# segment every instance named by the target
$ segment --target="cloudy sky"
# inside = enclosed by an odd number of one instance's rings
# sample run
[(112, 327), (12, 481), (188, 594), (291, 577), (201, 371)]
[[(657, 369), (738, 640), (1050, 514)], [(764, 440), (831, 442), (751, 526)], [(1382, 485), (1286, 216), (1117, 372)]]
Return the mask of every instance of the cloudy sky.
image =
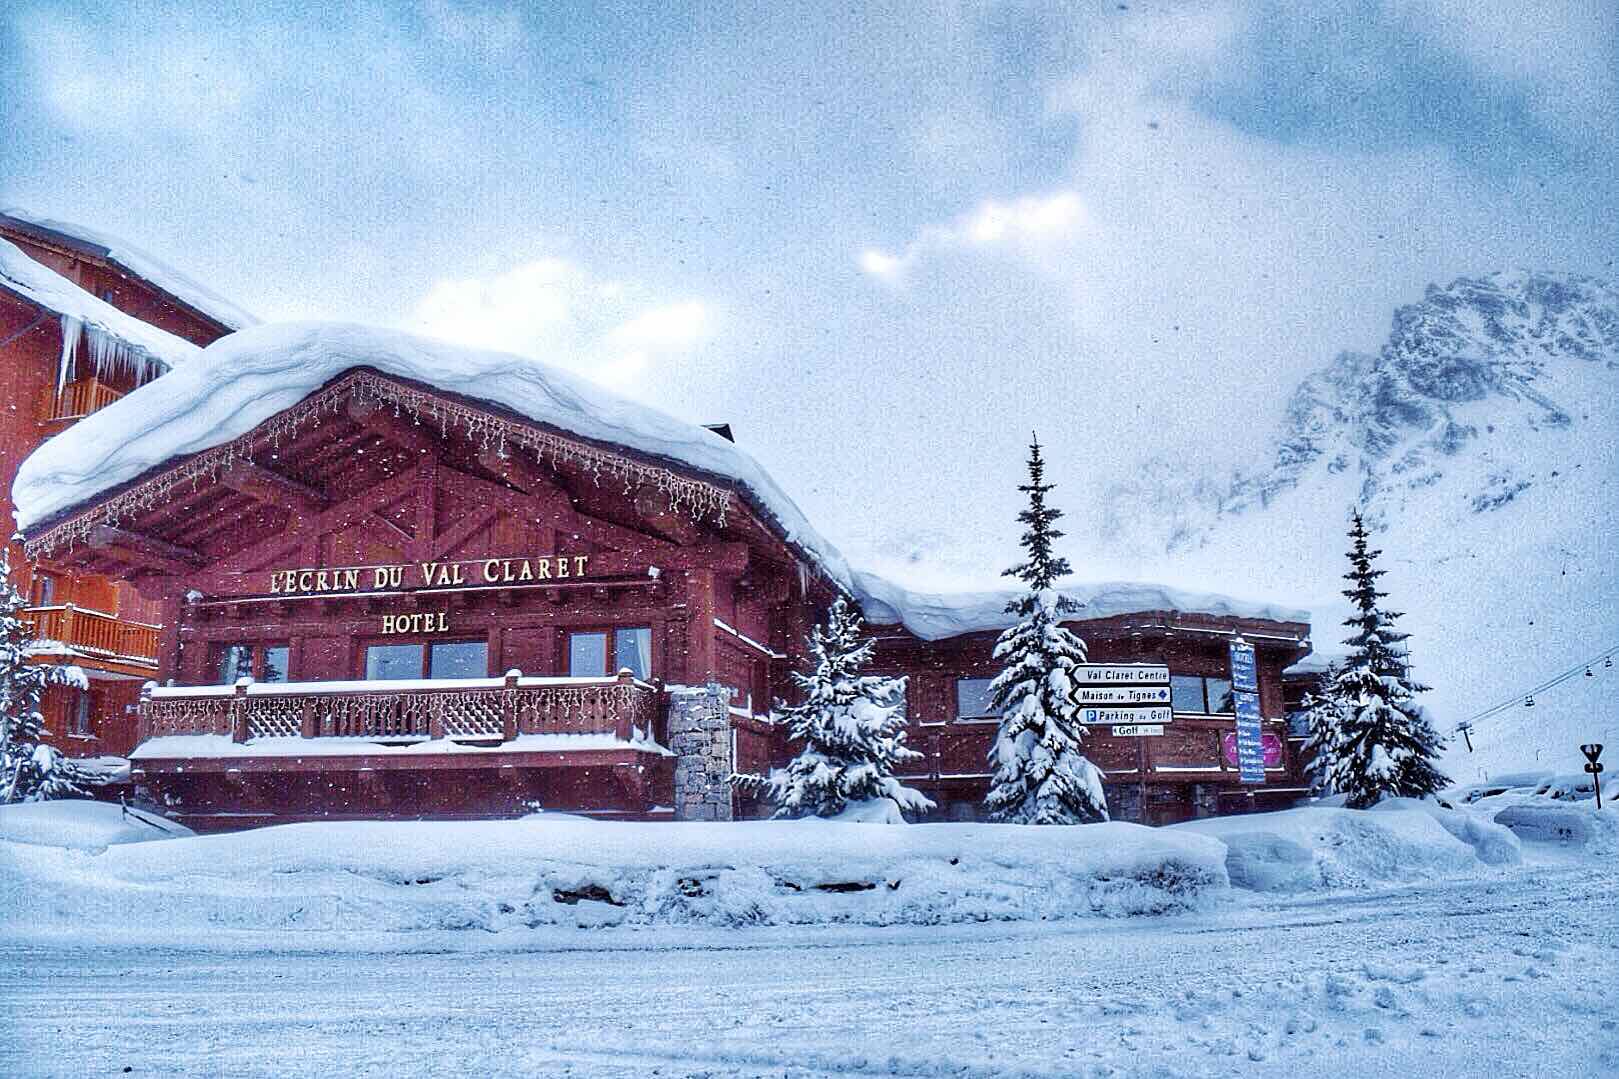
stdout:
[(1017, 472), (1031, 428), (1046, 442), (1082, 561), (1096, 493), (1153, 455), (1218, 467), (1253, 459), (1297, 378), (1344, 348), (1375, 349), (1396, 305), (1457, 276), (1516, 266), (1610, 274), (1619, 241), (1619, 15), (1611, 2), (1354, 2), (1302, 16), (1293, 3), (809, 4), (314, 4), (53, 4), (14, 0), (0, 17), (0, 200), (126, 236), (266, 318), (342, 318), (385, 324), (529, 354), (582, 372), (695, 422), (726, 420), (826, 532), (849, 551), (1013, 551)]

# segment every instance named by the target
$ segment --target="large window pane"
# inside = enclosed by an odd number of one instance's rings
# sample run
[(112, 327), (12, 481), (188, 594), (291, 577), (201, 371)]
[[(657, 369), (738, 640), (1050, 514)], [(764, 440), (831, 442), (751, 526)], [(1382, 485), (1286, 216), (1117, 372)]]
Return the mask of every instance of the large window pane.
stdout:
[(482, 678), (488, 675), (487, 654), (487, 643), (483, 641), (470, 642), (454, 642), (436, 643), (431, 646), (429, 677), (435, 679), (462, 678)]
[(607, 637), (606, 632), (581, 632), (569, 634), (569, 675), (576, 677), (600, 677), (606, 675)]
[(1171, 674), (1172, 707), (1175, 712), (1202, 714), (1206, 712), (1206, 702), (1204, 696), (1204, 679), (1200, 676), (1177, 675)]
[(252, 674), (252, 646), (245, 644), (227, 644), (222, 647), (219, 654), (218, 671), (218, 684), (233, 684), (241, 678), (250, 678)]
[(365, 679), (372, 680), (420, 679), (422, 675), (423, 650), (421, 644), (392, 644), (388, 645), (371, 645), (366, 648)]
[(617, 628), (614, 633), (615, 643), (615, 671), (626, 668), (632, 671), (636, 678), (645, 679), (651, 675), (650, 655), (651, 643), (651, 629), (646, 627)]
[(1232, 695), (1232, 683), (1229, 679), (1210, 677), (1206, 679), (1207, 698), (1209, 703), (1209, 712), (1217, 714), (1231, 714), (1235, 712), (1234, 699)]
[(289, 645), (272, 645), (266, 647), (264, 651), (263, 671), (261, 681), (268, 682), (285, 682), (289, 680)]
[(965, 678), (956, 680), (957, 712), (957, 719), (983, 718), (995, 715), (991, 690), (992, 679), (984, 678)]

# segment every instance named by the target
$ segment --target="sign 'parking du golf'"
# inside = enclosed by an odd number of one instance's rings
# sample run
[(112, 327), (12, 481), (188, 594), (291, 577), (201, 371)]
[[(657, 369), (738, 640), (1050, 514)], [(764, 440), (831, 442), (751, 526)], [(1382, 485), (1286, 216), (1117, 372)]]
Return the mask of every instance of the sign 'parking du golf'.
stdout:
[(1230, 642), (1229, 651), (1232, 686), (1236, 717), (1236, 747), (1240, 782), (1246, 784), (1262, 784), (1265, 780), (1265, 749), (1259, 703), (1254, 647), (1238, 637)]
[(1085, 664), (1076, 666), (1069, 671), (1074, 684), (1071, 694), (1073, 701), (1080, 706), (1079, 719), (1085, 725), (1107, 725), (1145, 732), (1156, 726), (1171, 722), (1173, 717), (1168, 666), (1161, 664)]

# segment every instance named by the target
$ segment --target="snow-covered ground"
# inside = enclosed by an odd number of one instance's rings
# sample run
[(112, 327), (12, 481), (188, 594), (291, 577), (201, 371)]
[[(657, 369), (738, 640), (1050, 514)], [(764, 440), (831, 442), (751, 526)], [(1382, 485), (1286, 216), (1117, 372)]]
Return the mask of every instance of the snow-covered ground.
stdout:
[[(857, 824), (639, 825), (546, 815), (514, 822), (317, 824), (154, 842), (120, 828), (118, 807), (73, 803), (0, 808), (0, 1073), (6, 1076), (430, 1074), (615, 1076), (1016, 1075), (1619, 1075), (1619, 1024), (1609, 977), (1619, 953), (1619, 905), (1614, 898), (1619, 813), (1533, 794), (1487, 795), (1458, 812), (1406, 803), (1371, 812), (1316, 808), (1208, 821), (1172, 829)], [(1513, 835), (1490, 818), (1526, 810), (1551, 816)]]
[(933, 1076), (1590, 1076), (1619, 1073), (1619, 1015), (1612, 1006), (1611, 973), (1619, 948), (1619, 914), (1611, 868), (1553, 861), (1510, 876), (1235, 905), (1215, 912), (1147, 919), (936, 927), (635, 930), (428, 934), (402, 950), (392, 938), (322, 948), (305, 934), (200, 936), (188, 950), (87, 946), (71, 940), (0, 943), (0, 1075), (194, 1074), (291, 1076), (456, 1074), (599, 1077), (890, 1075)]

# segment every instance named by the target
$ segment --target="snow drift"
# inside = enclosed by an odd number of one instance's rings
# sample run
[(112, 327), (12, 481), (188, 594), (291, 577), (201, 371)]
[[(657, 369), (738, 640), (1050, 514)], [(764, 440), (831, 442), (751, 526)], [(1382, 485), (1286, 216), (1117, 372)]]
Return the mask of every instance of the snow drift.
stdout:
[[(1287, 892), (1368, 887), (1375, 884), (1421, 880), (1479, 872), (1481, 865), (1516, 861), (1514, 839), (1481, 821), (1472, 841), (1459, 838), (1435, 816), (1447, 811), (1396, 807), (1380, 812), (1314, 806), (1277, 812), (1200, 820), (1174, 826), (1170, 831), (1219, 838), (1228, 848), (1226, 867), (1232, 887), (1261, 892)], [(1455, 829), (1468, 834), (1469, 825), (1455, 821)]]
[(112, 845), (144, 842), (194, 835), (189, 829), (151, 814), (107, 803), (85, 800), (59, 800), (0, 805), (0, 841), (68, 848), (98, 852)]
[(1227, 888), (1224, 847), (1214, 839), (1117, 823), (1071, 828), (954, 824), (889, 827), (809, 821), (728, 824), (606, 823), (541, 816), (517, 821), (314, 823), (111, 848), (99, 853), (0, 842), (0, 931), (10, 934), (100, 928), (181, 938), (213, 929), (374, 932), (523, 929), (543, 926), (865, 924), (924, 924), (1123, 916), (1187, 910)]

